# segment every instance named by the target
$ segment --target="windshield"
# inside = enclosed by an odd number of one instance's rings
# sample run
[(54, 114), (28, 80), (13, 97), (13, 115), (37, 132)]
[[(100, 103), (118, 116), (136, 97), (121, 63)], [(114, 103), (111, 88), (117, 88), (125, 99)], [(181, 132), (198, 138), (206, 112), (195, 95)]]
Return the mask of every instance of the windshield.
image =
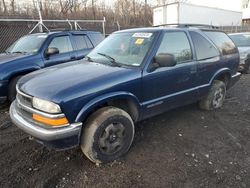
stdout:
[(154, 33), (143, 33), (137, 32), (139, 33), (119, 33), (113, 34), (107, 38), (102, 42), (88, 55), (88, 59), (90, 59), (96, 62), (100, 62), (101, 63), (107, 61), (116, 65), (141, 66), (140, 65), (142, 64), (143, 60), (145, 57), (152, 44), (154, 37)]
[(250, 34), (240, 34), (238, 35), (230, 35), (230, 37), (238, 47), (249, 46), (250, 46)]
[(6, 52), (11, 53), (36, 53), (40, 48), (45, 39), (46, 39), (47, 35), (29, 35), (21, 38), (11, 45), (6, 51)]

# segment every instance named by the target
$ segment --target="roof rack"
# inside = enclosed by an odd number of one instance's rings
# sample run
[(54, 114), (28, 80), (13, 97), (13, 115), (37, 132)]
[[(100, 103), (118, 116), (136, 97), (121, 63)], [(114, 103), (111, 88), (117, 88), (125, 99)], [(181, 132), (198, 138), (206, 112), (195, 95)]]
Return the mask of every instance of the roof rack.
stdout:
[(88, 30), (83, 28), (83, 29), (74, 30), (76, 29), (64, 28), (53, 28), (55, 29), (51, 29), (48, 31), (43, 31), (46, 32), (51, 32), (64, 31), (86, 31)]
[(179, 28), (187, 28), (191, 27), (202, 28), (217, 29), (219, 29), (219, 27), (217, 26), (202, 24), (185, 24), (181, 23), (183, 24), (163, 24), (155, 26), (153, 27), (158, 27), (167, 26)]

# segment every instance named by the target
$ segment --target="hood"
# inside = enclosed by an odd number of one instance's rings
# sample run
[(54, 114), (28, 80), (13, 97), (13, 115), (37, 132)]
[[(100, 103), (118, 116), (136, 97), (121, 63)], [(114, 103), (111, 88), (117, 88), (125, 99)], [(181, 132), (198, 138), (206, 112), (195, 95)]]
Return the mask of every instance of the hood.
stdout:
[(0, 65), (3, 64), (8, 63), (8, 62), (24, 58), (24, 57), (31, 56), (31, 54), (27, 54), (13, 53), (14, 54), (8, 53), (4, 53), (0, 54)]
[(19, 81), (18, 86), (22, 91), (32, 96), (35, 96), (42, 99), (53, 101), (58, 103), (63, 101), (73, 99), (82, 96), (90, 95), (111, 87), (124, 80), (124, 77), (128, 78), (132, 76), (131, 74), (137, 72), (138, 74), (138, 69), (134, 69), (121, 67), (116, 67), (82, 60), (76, 62), (61, 64), (61, 65), (43, 69), (32, 73), (25, 76)]

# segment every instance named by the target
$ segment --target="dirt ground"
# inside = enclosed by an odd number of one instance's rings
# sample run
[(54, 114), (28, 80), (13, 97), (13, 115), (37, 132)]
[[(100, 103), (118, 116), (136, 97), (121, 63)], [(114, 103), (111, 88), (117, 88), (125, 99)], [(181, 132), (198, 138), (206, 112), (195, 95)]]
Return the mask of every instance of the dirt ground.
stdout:
[(244, 75), (238, 83), (228, 92), (225, 104), (223, 108), (217, 111), (208, 112), (200, 110), (196, 104), (183, 107), (147, 120), (137, 124), (135, 140), (128, 154), (118, 161), (108, 164), (97, 166), (85, 158), (79, 149), (74, 149), (66, 151), (57, 151), (49, 150), (37, 143), (33, 140), (29, 140), (27, 135), (10, 123), (8, 112), (8, 107), (3, 107), (0, 111), (0, 187), (92, 187), (182, 187), (186, 188), (207, 187), (228, 187), (232, 188), (243, 187), (250, 188), (250, 75)]

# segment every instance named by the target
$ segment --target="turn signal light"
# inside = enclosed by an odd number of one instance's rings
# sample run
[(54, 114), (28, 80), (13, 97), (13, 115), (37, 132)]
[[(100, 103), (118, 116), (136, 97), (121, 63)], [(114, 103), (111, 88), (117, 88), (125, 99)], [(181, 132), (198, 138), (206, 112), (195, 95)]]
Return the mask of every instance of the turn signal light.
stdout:
[(50, 125), (53, 126), (60, 126), (65, 125), (69, 123), (66, 117), (61, 118), (57, 119), (55, 119), (47, 118), (37, 114), (33, 114), (32, 116), (34, 120), (35, 120), (44, 124)]

